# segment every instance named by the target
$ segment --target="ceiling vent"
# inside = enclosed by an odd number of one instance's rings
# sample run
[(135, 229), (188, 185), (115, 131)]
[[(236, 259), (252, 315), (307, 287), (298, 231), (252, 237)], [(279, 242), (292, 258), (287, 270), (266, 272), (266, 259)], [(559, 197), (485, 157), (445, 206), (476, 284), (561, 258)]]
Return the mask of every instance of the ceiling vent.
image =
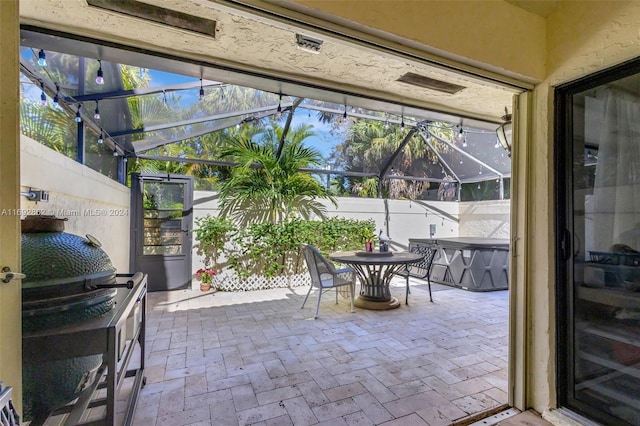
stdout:
[(308, 51), (312, 53), (319, 53), (319, 52), (324, 41), (316, 39), (311, 37), (300, 34), (296, 34), (296, 43), (298, 47), (304, 50)]
[(216, 21), (195, 16), (150, 4), (134, 0), (86, 0), (89, 6), (120, 13), (130, 16), (188, 31), (215, 37), (216, 25)]
[(464, 89), (466, 87), (423, 76), (409, 72), (400, 77), (397, 81), (441, 92), (450, 94), (454, 94)]

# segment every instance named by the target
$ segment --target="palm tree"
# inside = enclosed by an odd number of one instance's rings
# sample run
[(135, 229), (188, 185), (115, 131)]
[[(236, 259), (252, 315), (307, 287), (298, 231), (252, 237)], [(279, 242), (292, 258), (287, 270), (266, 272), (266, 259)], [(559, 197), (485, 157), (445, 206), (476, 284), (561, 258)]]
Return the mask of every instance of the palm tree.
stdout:
[(311, 127), (304, 125), (289, 131), (279, 158), (277, 155), (278, 144), (284, 130), (280, 127), (271, 128), (254, 137), (257, 141), (243, 137), (230, 139), (228, 146), (223, 151), (224, 157), (237, 163), (231, 172), (231, 177), (220, 186), (221, 206), (221, 215), (233, 218), (242, 226), (255, 222), (263, 222), (280, 223), (296, 215), (308, 219), (314, 216), (325, 217), (326, 207), (315, 199), (320, 198), (328, 199), (336, 206), (336, 200), (320, 182), (308, 173), (300, 172), (299, 169), (318, 166), (323, 162), (319, 151), (305, 147), (303, 143), (306, 138), (313, 135)]

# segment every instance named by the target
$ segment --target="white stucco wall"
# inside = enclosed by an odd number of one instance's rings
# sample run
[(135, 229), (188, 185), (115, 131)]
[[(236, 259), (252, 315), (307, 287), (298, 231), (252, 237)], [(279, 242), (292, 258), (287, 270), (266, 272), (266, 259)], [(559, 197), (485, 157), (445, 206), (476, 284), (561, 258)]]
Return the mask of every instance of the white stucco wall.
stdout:
[(467, 237), (501, 238), (507, 240), (510, 236), (510, 211), (511, 205), (509, 200), (497, 200), (491, 201), (463, 202), (459, 204), (459, 235)]
[(453, 202), (392, 200), (353, 198), (338, 198), (338, 208), (327, 202), (328, 215), (356, 219), (374, 219), (378, 230), (384, 229), (386, 233), (385, 220), (385, 203), (387, 203), (389, 213), (388, 234), (392, 239), (391, 247), (398, 249), (407, 249), (409, 239), (416, 238), (430, 238), (430, 225), (434, 224), (437, 228), (434, 237), (449, 237), (458, 235), (458, 203)]
[(130, 189), (91, 169), (29, 138), (21, 135), (21, 191), (27, 191), (31, 188), (47, 191), (50, 197), (48, 202), (32, 202), (21, 196), (21, 216), (28, 214), (52, 214), (58, 217), (67, 217), (65, 232), (83, 236), (87, 234), (93, 235), (102, 243), (102, 247), (109, 256), (115, 268), (121, 273), (129, 273), (130, 197)]

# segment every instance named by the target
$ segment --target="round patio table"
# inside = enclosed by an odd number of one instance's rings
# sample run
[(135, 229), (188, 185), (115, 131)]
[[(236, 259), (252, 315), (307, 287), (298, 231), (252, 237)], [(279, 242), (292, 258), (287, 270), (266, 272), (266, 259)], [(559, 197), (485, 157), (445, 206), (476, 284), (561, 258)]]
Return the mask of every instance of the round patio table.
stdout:
[(406, 265), (417, 262), (422, 258), (421, 254), (403, 251), (397, 252), (357, 252), (352, 251), (348, 252), (334, 252), (328, 256), (333, 261), (349, 265), (354, 268), (359, 277), (361, 284), (360, 294), (355, 298), (354, 305), (360, 308), (374, 310), (387, 310), (399, 307), (400, 303), (396, 298), (391, 296), (389, 285), (393, 275)]

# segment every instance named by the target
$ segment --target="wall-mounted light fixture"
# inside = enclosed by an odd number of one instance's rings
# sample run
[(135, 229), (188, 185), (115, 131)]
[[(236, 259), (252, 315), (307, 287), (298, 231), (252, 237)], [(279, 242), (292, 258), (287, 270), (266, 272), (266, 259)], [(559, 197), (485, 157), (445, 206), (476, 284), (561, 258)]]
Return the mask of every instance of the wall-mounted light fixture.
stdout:
[(509, 158), (511, 154), (512, 134), (512, 115), (508, 113), (508, 110), (505, 106), (505, 115), (500, 118), (505, 122), (496, 129), (496, 131), (498, 140), (501, 146), (508, 152)]

